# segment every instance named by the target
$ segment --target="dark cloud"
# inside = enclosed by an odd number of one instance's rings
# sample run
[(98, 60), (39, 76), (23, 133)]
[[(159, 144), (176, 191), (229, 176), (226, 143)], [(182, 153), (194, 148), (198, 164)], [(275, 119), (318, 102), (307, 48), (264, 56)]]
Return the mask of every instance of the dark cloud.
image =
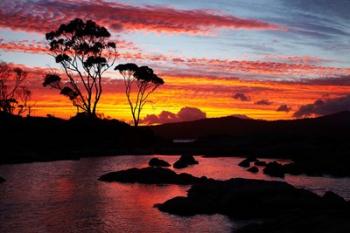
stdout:
[(289, 106), (285, 104), (283, 104), (279, 106), (276, 111), (283, 112), (288, 112), (292, 110), (293, 109)]
[(249, 101), (251, 100), (250, 96), (247, 95), (241, 92), (239, 92), (235, 94), (234, 93), (233, 98), (241, 101)]
[(260, 100), (254, 103), (257, 105), (270, 105), (274, 103), (266, 99), (261, 99), (263, 100)]
[(160, 124), (177, 122), (198, 120), (206, 118), (206, 113), (197, 108), (189, 107), (183, 107), (178, 113), (174, 113), (167, 111), (162, 111), (159, 115), (151, 114), (148, 115), (140, 121), (141, 123), (149, 125), (154, 124)]
[(314, 116), (319, 116), (331, 114), (338, 112), (345, 111), (350, 111), (350, 94), (339, 98), (331, 99), (326, 100), (318, 99), (313, 103), (311, 104), (303, 105), (295, 112), (293, 116), (297, 118), (300, 118)]
[(330, 77), (315, 79), (310, 80), (306, 80), (303, 82), (309, 84), (314, 85), (328, 85), (341, 86), (345, 86), (343, 85), (349, 86), (350, 84), (350, 76), (341, 76), (339, 77)]

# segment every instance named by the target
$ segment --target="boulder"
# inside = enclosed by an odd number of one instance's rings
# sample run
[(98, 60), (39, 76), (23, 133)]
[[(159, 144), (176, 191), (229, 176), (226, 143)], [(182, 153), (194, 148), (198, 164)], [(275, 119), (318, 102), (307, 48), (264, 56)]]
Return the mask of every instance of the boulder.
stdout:
[(180, 159), (176, 161), (173, 165), (173, 167), (178, 169), (182, 168), (186, 168), (187, 166), (192, 165), (198, 164), (198, 160), (197, 162), (194, 157), (192, 155), (188, 154), (184, 154), (182, 155), (181, 155)]
[(255, 166), (265, 166), (268, 164), (264, 161), (258, 160), (257, 159), (254, 163)]
[(251, 167), (248, 169), (246, 170), (253, 173), (258, 173), (259, 171), (258, 167), (254, 166), (252, 167)]
[(152, 158), (151, 160), (150, 158), (149, 165), (151, 167), (170, 167), (171, 165), (166, 161), (162, 160), (158, 158)]
[(205, 182), (209, 180), (208, 178), (204, 177), (198, 178), (186, 173), (177, 174), (173, 171), (169, 169), (163, 168), (158, 168), (149, 167), (145, 168), (134, 168), (113, 172), (108, 173), (103, 175), (98, 179), (101, 181), (112, 182), (133, 183), (156, 184), (176, 184), (187, 185), (201, 182)]
[(283, 165), (278, 163), (279, 162), (274, 161), (267, 164), (263, 171), (264, 173), (270, 176), (284, 178), (285, 172), (284, 166)]
[(250, 156), (248, 157), (239, 163), (238, 165), (242, 167), (246, 167), (246, 168), (250, 167), (250, 163), (253, 162), (257, 161), (256, 157), (252, 156)]
[[(284, 214), (314, 213), (321, 213), (329, 211), (339, 210), (338, 205), (326, 202), (323, 198), (312, 192), (302, 189), (296, 188), (291, 185), (284, 182), (274, 181), (254, 180), (238, 178), (234, 178), (226, 181), (209, 180), (205, 182), (195, 184), (189, 189), (186, 197), (175, 197), (161, 204), (154, 205), (160, 210), (172, 214), (184, 216), (189, 216), (197, 214), (223, 214), (235, 218), (245, 219), (268, 218), (275, 218)], [(344, 205), (348, 209), (348, 205)]]
[(239, 163), (238, 166), (243, 167), (248, 167), (246, 168), (250, 167), (250, 162), (252, 162), (248, 159), (245, 159)]

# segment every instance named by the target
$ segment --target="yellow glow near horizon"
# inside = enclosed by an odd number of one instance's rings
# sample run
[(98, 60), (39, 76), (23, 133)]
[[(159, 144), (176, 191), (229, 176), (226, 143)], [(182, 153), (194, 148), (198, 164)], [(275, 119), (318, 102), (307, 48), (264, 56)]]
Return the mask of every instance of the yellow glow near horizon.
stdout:
[[(207, 114), (207, 117), (218, 117), (230, 115), (245, 115), (252, 118), (259, 119), (273, 120), (280, 119), (292, 119), (292, 114), (300, 105), (311, 103), (316, 99), (328, 94), (331, 90), (332, 95), (342, 95), (350, 91), (350, 87), (342, 86), (309, 85), (297, 83), (287, 83), (248, 81), (224, 78), (186, 77), (177, 77), (165, 76), (165, 85), (159, 88), (150, 98), (150, 102), (143, 108), (142, 117), (151, 114), (158, 114), (163, 111), (168, 111), (176, 113), (183, 107), (192, 107), (199, 108)], [(33, 94), (33, 115), (43, 116), (50, 114), (58, 117), (67, 118), (75, 115), (75, 109), (65, 97), (61, 96), (54, 90), (46, 90), (44, 94), (38, 92)], [(115, 84), (115, 93), (112, 86), (108, 86), (107, 90), (104, 94), (99, 105), (98, 112), (106, 117), (115, 118), (123, 121), (130, 122), (131, 118), (130, 111), (126, 98), (122, 89), (122, 83)], [(233, 98), (233, 94), (243, 88), (247, 90), (246, 93), (251, 99), (250, 101), (241, 101)], [(275, 110), (282, 104), (286, 104), (291, 107), (293, 111), (287, 112), (279, 112)], [(267, 106), (256, 105), (255, 102), (263, 99), (267, 99), (273, 103)]]

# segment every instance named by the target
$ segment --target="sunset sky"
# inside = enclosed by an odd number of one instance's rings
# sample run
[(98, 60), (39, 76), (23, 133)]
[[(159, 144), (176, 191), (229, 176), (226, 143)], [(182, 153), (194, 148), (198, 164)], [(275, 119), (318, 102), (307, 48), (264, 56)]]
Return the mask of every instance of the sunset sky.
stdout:
[[(85, 20), (90, 19), (107, 28), (112, 34), (112, 39), (116, 41), (119, 55), (117, 63), (131, 62), (152, 67), (165, 81), (165, 85), (160, 88), (151, 98), (143, 113), (144, 123), (160, 123), (208, 117), (215, 117), (231, 115), (242, 115), (258, 119), (288, 119), (323, 115), (350, 109), (350, 0), (219, 0), (215, 1), (209, 0), (192, 1), (144, 0), (119, 1), (115, 0), (56, 0), (0, 0), (0, 60), (25, 69), (29, 72), (28, 83), (33, 93), (32, 102), (34, 106), (33, 115), (44, 115), (49, 114), (67, 118), (75, 114), (75, 110), (69, 101), (54, 90), (41, 87), (45, 72), (60, 68), (51, 56), (47, 55), (48, 46), (45, 40), (45, 33), (57, 29), (59, 25), (77, 17)], [(106, 116), (127, 121), (131, 119), (120, 76), (113, 70), (105, 74), (104, 93), (98, 111)]]

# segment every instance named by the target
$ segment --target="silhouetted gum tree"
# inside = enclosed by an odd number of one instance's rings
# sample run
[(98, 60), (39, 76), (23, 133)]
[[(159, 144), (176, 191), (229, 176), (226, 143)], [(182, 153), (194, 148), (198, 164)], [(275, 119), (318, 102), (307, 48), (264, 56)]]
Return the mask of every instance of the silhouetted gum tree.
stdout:
[(31, 92), (25, 85), (24, 87), (24, 82), (27, 76), (26, 72), (19, 68), (15, 68), (13, 69), (3, 62), (1, 62), (0, 65), (0, 112), (4, 112), (9, 114), (13, 114), (22, 115), (27, 111), (30, 116), (30, 106), (28, 102), (31, 96)]
[(113, 65), (116, 59), (116, 43), (109, 41), (111, 35), (106, 28), (98, 25), (94, 22), (90, 20), (86, 21), (77, 18), (67, 24), (63, 24), (55, 31), (50, 32), (46, 34), (46, 38), (49, 42), (50, 50), (50, 54), (54, 56), (56, 63), (60, 63), (68, 79), (63, 82), (61, 78), (55, 74), (50, 74), (46, 75), (43, 85), (53, 87), (51, 88), (59, 89), (61, 94), (69, 97), (73, 104), (76, 107), (88, 116), (95, 117), (97, 106), (102, 94), (102, 74), (106, 71)]
[(138, 127), (141, 112), (144, 106), (147, 102), (148, 97), (161, 85), (165, 84), (164, 83), (163, 79), (154, 74), (153, 70), (147, 66), (143, 66), (139, 67), (135, 64), (131, 63), (121, 64), (115, 67), (115, 70), (118, 70), (122, 76), (124, 80), (125, 88), (125, 92), (131, 112), (133, 118), (134, 126)]

